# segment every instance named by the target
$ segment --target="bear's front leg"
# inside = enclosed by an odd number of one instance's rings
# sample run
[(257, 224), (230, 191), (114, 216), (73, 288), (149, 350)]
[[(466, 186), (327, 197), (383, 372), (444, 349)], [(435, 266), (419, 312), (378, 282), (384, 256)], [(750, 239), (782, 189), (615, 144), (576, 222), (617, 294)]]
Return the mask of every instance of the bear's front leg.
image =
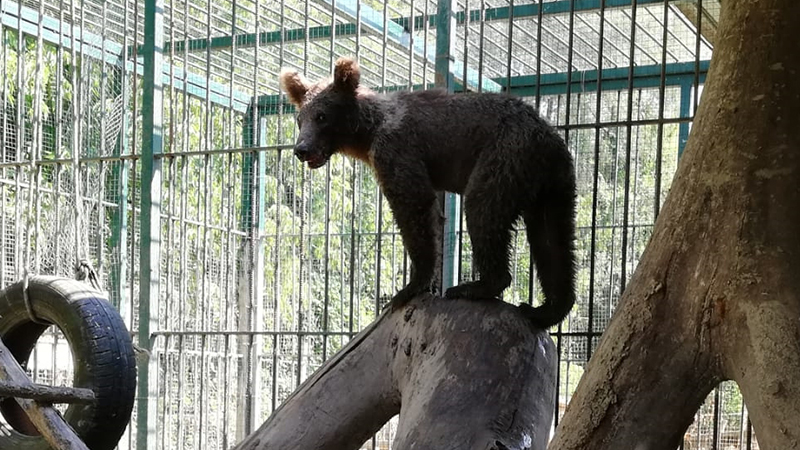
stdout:
[(376, 157), (376, 171), (397, 225), (400, 231), (405, 248), (409, 255), (412, 267), (409, 283), (394, 295), (389, 305), (393, 310), (400, 309), (414, 297), (421, 294), (434, 291), (435, 269), (439, 261), (439, 243), (442, 219), (435, 192), (424, 166), (420, 161), (409, 161), (405, 164), (400, 164), (396, 161), (390, 166), (393, 170), (382, 170), (379, 161)]

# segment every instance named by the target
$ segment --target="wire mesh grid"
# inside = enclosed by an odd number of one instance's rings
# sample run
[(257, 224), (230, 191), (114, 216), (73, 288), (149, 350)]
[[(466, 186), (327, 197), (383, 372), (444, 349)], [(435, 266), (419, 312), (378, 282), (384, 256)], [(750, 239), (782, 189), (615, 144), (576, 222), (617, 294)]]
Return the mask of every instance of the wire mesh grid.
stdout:
[[(163, 26), (152, 39), (163, 40), (163, 101), (149, 104), (144, 92), (146, 2), (133, 0), (111, 3), (92, 0), (2, 1), (3, 141), (0, 183), (3, 286), (19, 278), (26, 260), (32, 271), (70, 276), (75, 259), (84, 253), (100, 272), (104, 286), (135, 334), (143, 320), (154, 321), (151, 367), (155, 367), (155, 414), (142, 423), (138, 407), (120, 448), (227, 448), (255, 429), (299, 384), (370, 321), (408, 277), (408, 261), (388, 207), (370, 171), (346, 158), (335, 158), (321, 171), (306, 170), (289, 151), (295, 136), (294, 116), (277, 86), (281, 67), (295, 67), (312, 79), (329, 76), (336, 55), (357, 55), (363, 71), (362, 83), (380, 90), (417, 89), (435, 84), (437, 1), (298, 0), (160, 1)], [(683, 1), (509, 1), (463, 0), (455, 2), (451, 68), (457, 90), (507, 90), (530, 101), (562, 132), (577, 161), (578, 190), (579, 301), (569, 319), (553, 332), (560, 351), (557, 419), (561, 415), (647, 241), (682, 151), (711, 55), (719, 3), (713, 0)], [(711, 395), (686, 434), (683, 449), (757, 448), (740, 395), (733, 384), (724, 384)], [(157, 301), (142, 307), (140, 257), (151, 245), (141, 239), (141, 222), (155, 209), (142, 196), (146, 134), (145, 116), (161, 108), (158, 184), (160, 263), (152, 269), (158, 284)], [(517, 229), (512, 257), (513, 282), (503, 299), (515, 303), (541, 300), (522, 227)], [(39, 343), (43, 360), (28, 367), (42, 379), (69, 384), (64, 349), (54, 352), (57, 333)], [(468, 233), (462, 217), (456, 217), (455, 280), (473, 277)], [(388, 424), (363, 447), (390, 449), (397, 419)]]

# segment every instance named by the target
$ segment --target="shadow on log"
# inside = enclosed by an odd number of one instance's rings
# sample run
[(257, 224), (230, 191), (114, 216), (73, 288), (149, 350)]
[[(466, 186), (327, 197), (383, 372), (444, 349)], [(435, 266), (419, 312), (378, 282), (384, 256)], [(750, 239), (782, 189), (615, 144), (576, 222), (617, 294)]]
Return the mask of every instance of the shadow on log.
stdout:
[(542, 449), (546, 446), (554, 413), (556, 364), (555, 345), (547, 332), (533, 329), (515, 306), (500, 301), (478, 302), (442, 299), (428, 295), (415, 298), (404, 309), (391, 313), (386, 311), (304, 382), (261, 427), (236, 446), (235, 450), (278, 449), (356, 449), (396, 414), (401, 414), (393, 449)]

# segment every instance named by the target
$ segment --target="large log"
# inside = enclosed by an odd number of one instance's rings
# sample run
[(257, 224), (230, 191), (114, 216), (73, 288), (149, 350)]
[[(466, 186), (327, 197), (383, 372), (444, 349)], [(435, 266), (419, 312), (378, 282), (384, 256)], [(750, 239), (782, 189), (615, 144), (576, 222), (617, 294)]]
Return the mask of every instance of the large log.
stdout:
[(547, 332), (533, 329), (514, 306), (498, 301), (476, 302), (442, 299), (428, 295), (415, 298), (404, 308), (393, 313), (385, 312), (303, 383), (261, 427), (236, 446), (236, 450), (299, 449), (356, 449), (394, 415), (400, 414), (394, 449), (544, 449), (549, 438), (555, 405), (556, 356), (554, 344)]
[(740, 387), (762, 450), (786, 450), (800, 447), (800, 244), (800, 46), (796, 32), (800, 27), (800, 3), (796, 0), (724, 0), (707, 82), (687, 147), (651, 239), (611, 321), (557, 429), (549, 450), (579, 450), (627, 449), (674, 450), (706, 396), (722, 380), (735, 380)]

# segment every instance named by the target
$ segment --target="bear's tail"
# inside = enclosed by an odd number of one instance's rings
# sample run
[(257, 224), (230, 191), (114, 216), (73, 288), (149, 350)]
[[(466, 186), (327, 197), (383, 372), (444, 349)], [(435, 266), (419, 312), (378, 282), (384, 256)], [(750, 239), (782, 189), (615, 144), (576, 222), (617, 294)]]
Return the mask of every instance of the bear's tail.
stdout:
[(576, 264), (574, 241), (575, 237), (575, 181), (572, 169), (564, 171), (556, 186), (550, 185), (545, 195), (538, 196), (531, 207), (522, 212), (527, 230), (527, 234), (541, 287), (544, 295), (544, 303), (536, 308), (526, 304), (520, 305), (521, 312), (538, 328), (546, 329), (559, 323), (567, 317), (575, 302), (575, 286)]

